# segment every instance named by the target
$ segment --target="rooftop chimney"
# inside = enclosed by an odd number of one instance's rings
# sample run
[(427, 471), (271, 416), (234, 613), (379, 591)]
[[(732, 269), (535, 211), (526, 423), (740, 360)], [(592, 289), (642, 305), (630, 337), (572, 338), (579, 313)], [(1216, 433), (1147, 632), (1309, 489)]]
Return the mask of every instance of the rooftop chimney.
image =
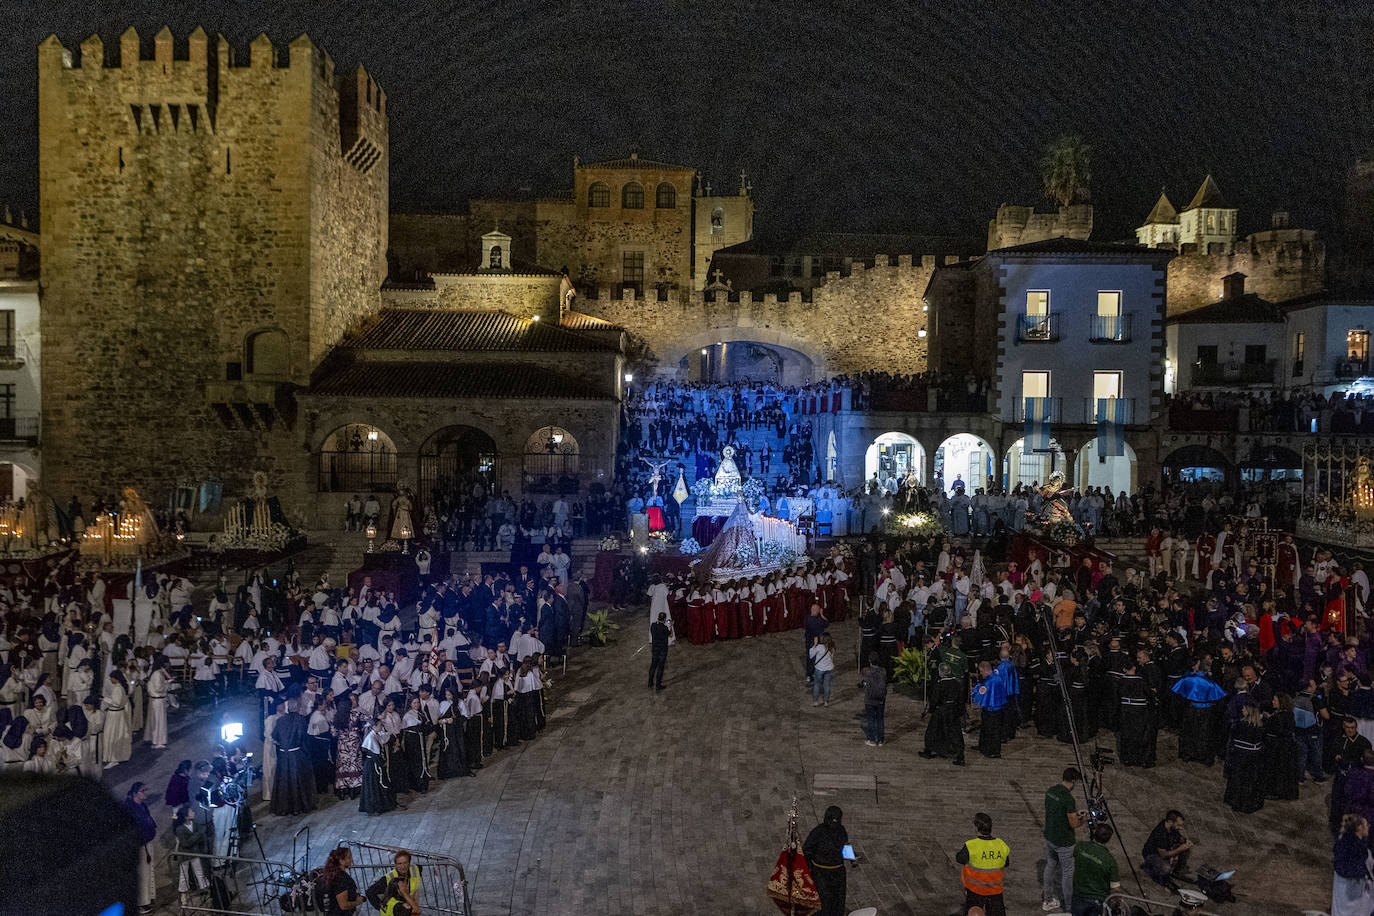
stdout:
[(1228, 300), (1241, 298), (1245, 293), (1245, 283), (1246, 275), (1239, 272), (1235, 272), (1222, 278), (1223, 286), (1223, 298)]

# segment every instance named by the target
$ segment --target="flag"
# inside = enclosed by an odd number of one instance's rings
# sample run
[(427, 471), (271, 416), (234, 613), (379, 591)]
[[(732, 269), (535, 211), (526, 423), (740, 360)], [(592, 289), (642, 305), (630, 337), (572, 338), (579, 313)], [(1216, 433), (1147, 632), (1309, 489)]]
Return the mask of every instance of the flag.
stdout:
[(1048, 452), (1050, 448), (1050, 398), (1026, 397), (1024, 401), (1024, 450), (1030, 452)]
[(1125, 452), (1123, 428), (1127, 419), (1126, 412), (1127, 401), (1120, 398), (1098, 398), (1096, 402), (1097, 440), (1097, 453), (1099, 458), (1123, 456)]

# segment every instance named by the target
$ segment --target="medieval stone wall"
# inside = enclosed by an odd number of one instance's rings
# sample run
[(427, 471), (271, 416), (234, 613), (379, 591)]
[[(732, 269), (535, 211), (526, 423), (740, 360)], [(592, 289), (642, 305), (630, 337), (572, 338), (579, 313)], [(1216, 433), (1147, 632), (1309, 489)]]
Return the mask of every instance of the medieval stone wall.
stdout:
[(1213, 303), (1222, 297), (1222, 278), (1234, 272), (1246, 274), (1246, 290), (1274, 303), (1322, 289), (1326, 280), (1326, 252), (1324, 243), (1309, 229), (1273, 229), (1253, 234), (1231, 246), (1213, 243), (1205, 253), (1194, 245), (1184, 245), (1179, 255), (1169, 263), (1167, 278), (1168, 315), (1176, 315)]
[(769, 294), (756, 300), (748, 291), (737, 294), (670, 291), (661, 299), (652, 291), (645, 297), (613, 297), (604, 288), (598, 299), (579, 300), (578, 309), (620, 325), (646, 344), (659, 370), (675, 371), (681, 358), (700, 347), (718, 342), (755, 341), (794, 349), (811, 358), (817, 375), (866, 371), (921, 372), (927, 367), (926, 315), (922, 296), (936, 264), (935, 256), (925, 256), (917, 262), (905, 254), (890, 264), (887, 256), (878, 255), (872, 267), (856, 263), (846, 277), (832, 272), (807, 300), (798, 292), (785, 299)]
[[(236, 431), (222, 425), (205, 398), (205, 384), (226, 379), (226, 363), (244, 364), (245, 343), (253, 332), (272, 328), (285, 333), (290, 382), (304, 385), (319, 357), (356, 318), (379, 307), (387, 229), (385, 100), (365, 72), (349, 77), (341, 94), (330, 58), (303, 36), (284, 49), (260, 36), (244, 57), (198, 30), (179, 48), (166, 28), (155, 39), (152, 59), (143, 59), (137, 34), (129, 29), (109, 63), (99, 38), (86, 39), (77, 59), (53, 35), (39, 49), (40, 201), (44, 215), (43, 310), (44, 487), (61, 500), (74, 491), (86, 498), (135, 485), (156, 505), (171, 486), (218, 478), (229, 495), (240, 491), (255, 468), (273, 470), (271, 457), (289, 433)], [(340, 102), (362, 93), (348, 125), (340, 125)]]
[(559, 276), (543, 274), (512, 274), (489, 273), (483, 274), (439, 275), (434, 276), (435, 290), (431, 307), (452, 310), (502, 310), (524, 317), (540, 316), (543, 320), (557, 320), (558, 296), (561, 282)]
[[(479, 250), (469, 247), (469, 217), (462, 213), (408, 213), (392, 212), (389, 217), (389, 236), (391, 267), (389, 276), (394, 280), (405, 282), (417, 280), (432, 272), (458, 272), (475, 268)], [(520, 243), (515, 240), (517, 254)]]

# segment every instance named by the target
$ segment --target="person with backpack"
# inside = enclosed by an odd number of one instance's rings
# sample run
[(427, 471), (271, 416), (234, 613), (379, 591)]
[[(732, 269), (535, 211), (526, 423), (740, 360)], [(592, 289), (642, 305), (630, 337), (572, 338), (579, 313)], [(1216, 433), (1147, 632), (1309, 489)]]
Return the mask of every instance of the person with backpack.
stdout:
[(869, 746), (881, 746), (884, 742), (885, 703), (887, 694), (887, 677), (878, 651), (869, 653), (868, 659), (869, 665), (864, 671), (864, 678), (863, 682), (865, 703), (865, 744)]

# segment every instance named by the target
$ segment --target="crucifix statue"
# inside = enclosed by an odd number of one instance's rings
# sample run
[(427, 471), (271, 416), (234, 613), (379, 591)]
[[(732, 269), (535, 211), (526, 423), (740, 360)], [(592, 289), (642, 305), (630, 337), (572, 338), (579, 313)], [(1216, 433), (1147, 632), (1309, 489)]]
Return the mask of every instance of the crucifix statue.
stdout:
[(657, 463), (646, 457), (641, 459), (645, 463), (649, 465), (653, 472), (649, 480), (652, 486), (652, 497), (657, 499), (658, 493), (658, 485), (664, 479), (660, 471), (669, 463), (669, 458)]

